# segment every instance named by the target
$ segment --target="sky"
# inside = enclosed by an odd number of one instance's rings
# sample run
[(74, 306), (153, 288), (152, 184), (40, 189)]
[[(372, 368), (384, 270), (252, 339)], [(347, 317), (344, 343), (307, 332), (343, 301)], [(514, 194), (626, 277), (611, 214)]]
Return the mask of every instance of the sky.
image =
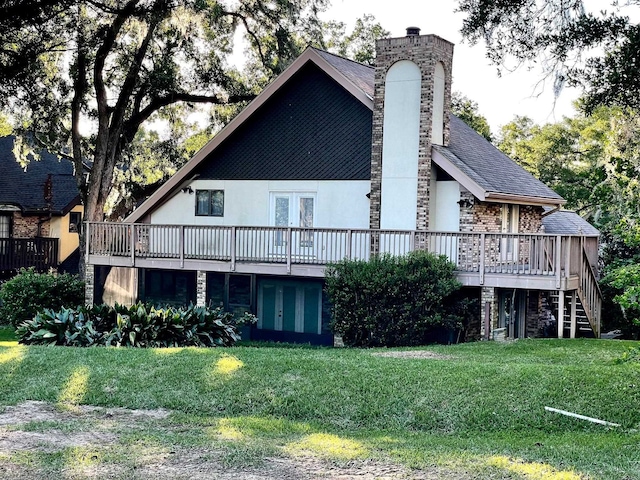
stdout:
[(509, 123), (516, 115), (531, 117), (536, 123), (559, 122), (563, 117), (576, 115), (572, 105), (581, 93), (575, 89), (564, 89), (558, 99), (554, 99), (552, 85), (537, 85), (543, 76), (540, 71), (517, 70), (513, 72), (503, 72), (500, 78), (497, 73), (497, 68), (486, 59), (484, 45), (471, 46), (463, 42), (459, 32), (465, 15), (455, 12), (457, 0), (332, 0), (332, 6), (320, 16), (325, 20), (336, 20), (346, 22), (349, 32), (356, 19), (365, 14), (373, 14), (378, 22), (394, 37), (404, 36), (408, 26), (421, 27), (421, 34), (435, 34), (454, 43), (453, 74), (452, 88), (478, 103), (480, 113), (486, 117), (494, 134), (499, 132), (500, 126)]

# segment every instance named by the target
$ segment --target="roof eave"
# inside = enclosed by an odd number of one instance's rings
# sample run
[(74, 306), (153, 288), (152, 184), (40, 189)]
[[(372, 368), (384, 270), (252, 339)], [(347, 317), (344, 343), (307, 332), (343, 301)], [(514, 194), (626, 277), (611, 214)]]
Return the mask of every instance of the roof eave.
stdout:
[(483, 202), (486, 198), (486, 190), (462, 171), (452, 162), (441, 153), (435, 149), (432, 149), (432, 159), (437, 166), (438, 166), (477, 198)]
[(487, 192), (486, 195), (485, 202), (508, 203), (539, 206), (558, 206), (566, 204), (566, 200), (562, 198), (553, 198), (541, 197), (522, 195), (510, 194), (499, 192)]

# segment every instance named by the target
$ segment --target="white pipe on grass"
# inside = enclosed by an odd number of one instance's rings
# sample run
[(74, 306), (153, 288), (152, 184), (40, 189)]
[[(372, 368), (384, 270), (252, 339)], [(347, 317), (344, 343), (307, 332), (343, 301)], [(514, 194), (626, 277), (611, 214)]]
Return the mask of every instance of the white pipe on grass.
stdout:
[(579, 419), (588, 421), (590, 422), (607, 426), (618, 427), (622, 426), (619, 424), (610, 422), (586, 416), (575, 413), (562, 410), (546, 406), (543, 408), (548, 411)]

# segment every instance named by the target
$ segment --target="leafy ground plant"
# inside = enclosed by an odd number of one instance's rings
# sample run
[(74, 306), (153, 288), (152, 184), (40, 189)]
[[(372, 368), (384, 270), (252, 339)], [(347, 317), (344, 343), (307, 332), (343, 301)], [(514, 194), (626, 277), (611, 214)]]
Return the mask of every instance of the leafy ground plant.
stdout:
[[(16, 332), (21, 343), (33, 345), (57, 345), (83, 347), (90, 346), (170, 347), (190, 346), (207, 347), (232, 345), (241, 338), (237, 330), (238, 321), (234, 320), (233, 315), (218, 308), (212, 309), (205, 307), (191, 306), (184, 308), (159, 308), (139, 303), (129, 307), (117, 304), (113, 307), (102, 305), (72, 309), (63, 308), (58, 311), (46, 309), (38, 314), (32, 319), (22, 323)], [(250, 322), (254, 320), (252, 316), (247, 315), (239, 322)]]

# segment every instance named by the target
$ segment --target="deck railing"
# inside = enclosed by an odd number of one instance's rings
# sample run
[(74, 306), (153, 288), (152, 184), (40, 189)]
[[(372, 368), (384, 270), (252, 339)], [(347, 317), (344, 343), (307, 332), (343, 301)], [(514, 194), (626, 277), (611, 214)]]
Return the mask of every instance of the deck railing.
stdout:
[(36, 238), (0, 238), (0, 271), (18, 270), (22, 268), (34, 267), (38, 271), (42, 272), (58, 266), (58, 238), (48, 238), (38, 237)]
[(383, 230), (272, 227), (244, 227), (99, 223), (89, 223), (87, 254), (102, 256), (131, 257), (133, 263), (139, 258), (212, 260), (235, 263), (240, 262), (322, 265), (346, 259), (368, 260), (374, 253), (405, 254), (418, 249), (444, 255), (454, 262), (459, 272), (492, 273), (504, 273), (540, 276), (555, 276), (559, 284), (561, 272), (580, 275), (582, 266), (582, 251), (579, 237), (544, 234), (521, 234), (434, 232)]

